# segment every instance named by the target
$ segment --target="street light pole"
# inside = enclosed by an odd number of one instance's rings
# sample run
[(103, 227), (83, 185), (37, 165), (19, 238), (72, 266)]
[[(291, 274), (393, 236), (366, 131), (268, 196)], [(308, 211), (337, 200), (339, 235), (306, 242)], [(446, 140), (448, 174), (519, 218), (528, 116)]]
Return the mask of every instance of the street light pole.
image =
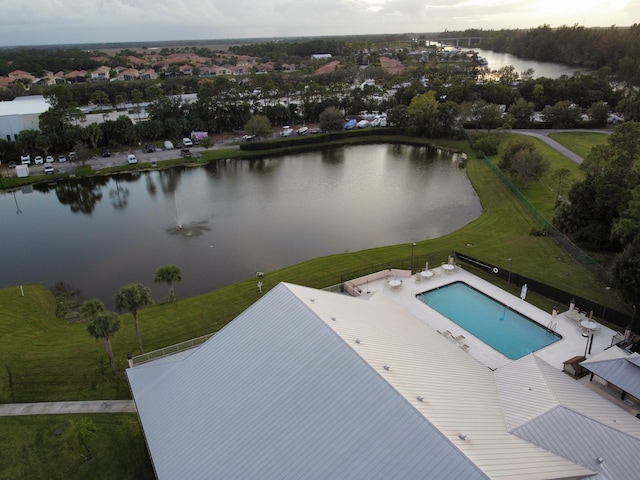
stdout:
[(414, 242), (412, 243), (411, 256), (411, 271), (412, 275), (414, 271), (414, 249), (416, 245), (416, 243)]
[(508, 286), (507, 284), (508, 289), (510, 287), (510, 283), (512, 268), (512, 258), (508, 258), (509, 264), (508, 281)]

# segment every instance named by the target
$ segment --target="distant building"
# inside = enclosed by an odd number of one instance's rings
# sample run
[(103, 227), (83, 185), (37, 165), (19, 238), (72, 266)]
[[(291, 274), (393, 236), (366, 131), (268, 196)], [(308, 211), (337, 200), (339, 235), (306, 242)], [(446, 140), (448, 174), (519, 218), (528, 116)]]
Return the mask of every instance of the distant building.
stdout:
[(311, 55), (311, 58), (315, 60), (327, 59), (332, 58), (332, 55), (330, 54), (315, 54)]
[(91, 72), (91, 76), (90, 77), (92, 82), (102, 82), (110, 80), (110, 73), (111, 69), (107, 66), (102, 66)]
[(48, 101), (41, 95), (35, 95), (33, 96), (18, 97), (11, 101), (6, 101), (0, 102), (0, 138), (9, 141), (15, 141), (22, 130), (39, 130), (39, 116), (50, 108)]

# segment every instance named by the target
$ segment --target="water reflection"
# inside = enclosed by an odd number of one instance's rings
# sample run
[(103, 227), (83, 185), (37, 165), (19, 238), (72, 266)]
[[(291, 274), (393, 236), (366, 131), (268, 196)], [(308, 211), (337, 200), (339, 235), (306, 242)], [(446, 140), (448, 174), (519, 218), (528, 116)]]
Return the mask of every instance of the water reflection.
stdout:
[(329, 149), (325, 149), (321, 150), (322, 161), (327, 164), (334, 165), (340, 164), (344, 162), (344, 149), (338, 148), (333, 148)]
[(120, 187), (117, 176), (114, 180), (115, 184), (115, 189), (110, 189), (109, 193), (112, 205), (117, 210), (122, 210), (127, 206), (128, 202), (128, 198), (130, 193), (128, 188), (124, 187)]
[(95, 177), (90, 179), (64, 181), (56, 183), (55, 190), (56, 196), (61, 204), (69, 206), (71, 211), (75, 213), (92, 214), (98, 203), (103, 197), (101, 188), (109, 182), (108, 178)]

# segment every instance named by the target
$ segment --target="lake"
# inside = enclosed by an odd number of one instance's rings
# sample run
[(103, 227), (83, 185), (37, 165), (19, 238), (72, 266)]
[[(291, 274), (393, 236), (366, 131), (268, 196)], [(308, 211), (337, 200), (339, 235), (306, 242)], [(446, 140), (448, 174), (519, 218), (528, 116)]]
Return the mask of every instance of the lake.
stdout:
[(482, 49), (474, 48), (470, 50), (478, 51), (478, 55), (486, 59), (490, 70), (498, 70), (506, 66), (512, 65), (517, 73), (522, 73), (530, 68), (534, 71), (533, 78), (545, 77), (555, 79), (563, 75), (572, 76), (575, 72), (588, 73), (591, 71), (587, 68), (556, 63), (548, 62), (544, 62), (521, 58), (507, 53), (500, 53)]
[(251, 277), (258, 271), (266, 272), (316, 257), (438, 237), (460, 228), (481, 215), (481, 205), (463, 169), (458, 168), (458, 155), (430, 148), (392, 145), (365, 145), (255, 160), (226, 160), (202, 166), (45, 184), (0, 194), (1, 250), (3, 255), (0, 282), (2, 286), (37, 282), (50, 287), (59, 280), (74, 284), (88, 298), (99, 297), (109, 305), (118, 287), (136, 281), (151, 287), (156, 300), (165, 299), (166, 285), (152, 285), (155, 268), (172, 262), (184, 270), (184, 280), (176, 285), (176, 295), (182, 298), (202, 293)]

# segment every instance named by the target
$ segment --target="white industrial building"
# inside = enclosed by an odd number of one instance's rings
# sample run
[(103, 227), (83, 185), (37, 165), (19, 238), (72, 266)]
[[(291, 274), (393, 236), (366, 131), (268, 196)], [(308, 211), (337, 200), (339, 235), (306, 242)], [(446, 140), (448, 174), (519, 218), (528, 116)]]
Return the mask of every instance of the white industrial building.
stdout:
[(30, 96), (18, 97), (11, 101), (4, 101), (0, 102), (0, 138), (9, 141), (15, 141), (22, 130), (39, 130), (39, 116), (50, 108), (48, 101), (41, 95)]
[[(591, 478), (615, 480), (637, 478), (640, 470), (640, 421), (633, 414), (534, 353), (491, 369), (472, 355), (474, 349), (486, 348), (470, 340), (470, 352), (446, 338), (416, 313), (422, 304), (407, 308), (419, 286), (408, 276), (400, 288), (391, 288), (385, 279), (365, 283), (367, 292), (361, 298), (284, 283), (279, 284), (201, 346), (133, 366), (126, 370), (157, 479), (361, 479), (576, 479)], [(451, 276), (439, 275), (429, 282), (444, 283), (453, 279), (487, 283), (461, 270)], [(573, 355), (571, 339), (564, 345), (562, 355)], [(574, 328), (567, 318), (565, 328)]]

